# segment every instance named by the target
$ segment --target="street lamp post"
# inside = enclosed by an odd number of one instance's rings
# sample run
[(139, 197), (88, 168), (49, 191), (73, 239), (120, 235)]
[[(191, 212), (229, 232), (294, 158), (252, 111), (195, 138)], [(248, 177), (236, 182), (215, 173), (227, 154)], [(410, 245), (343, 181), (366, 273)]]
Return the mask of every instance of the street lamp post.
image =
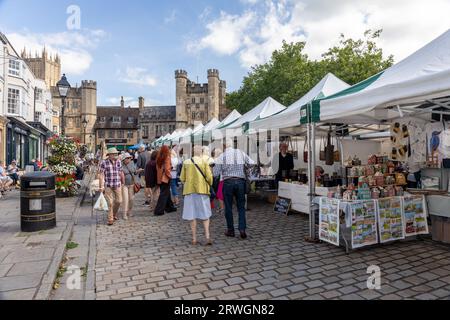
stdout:
[(61, 121), (60, 119), (61, 131), (61, 135), (65, 137), (65, 101), (68, 93), (71, 87), (69, 82), (68, 82), (66, 77), (64, 73), (60, 81), (59, 80), (56, 86), (57, 86), (59, 93), (60, 96), (62, 100), (61, 115), (60, 114)]
[(85, 117), (82, 122), (83, 130), (83, 144), (86, 144), (86, 130), (88, 123), (87, 119)]

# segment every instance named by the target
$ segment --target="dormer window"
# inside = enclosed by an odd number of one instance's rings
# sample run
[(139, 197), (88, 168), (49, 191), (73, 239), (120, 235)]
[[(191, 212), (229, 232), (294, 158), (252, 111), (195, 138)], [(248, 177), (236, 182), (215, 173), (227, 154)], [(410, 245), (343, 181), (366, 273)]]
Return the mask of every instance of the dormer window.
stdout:
[(134, 117), (128, 117), (128, 123), (130, 124), (134, 123), (135, 120)]
[(119, 116), (113, 116), (112, 118), (112, 122), (115, 124), (120, 124), (121, 122), (121, 117)]

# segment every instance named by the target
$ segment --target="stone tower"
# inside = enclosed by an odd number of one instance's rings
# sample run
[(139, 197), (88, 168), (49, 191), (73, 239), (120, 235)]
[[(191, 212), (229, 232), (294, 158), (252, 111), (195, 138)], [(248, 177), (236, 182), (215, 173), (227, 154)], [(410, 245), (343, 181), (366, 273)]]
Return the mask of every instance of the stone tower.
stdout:
[(94, 128), (97, 118), (97, 81), (90, 81), (86, 80), (82, 81), (81, 88), (81, 122), (85, 119), (88, 121), (87, 126), (85, 132), (86, 136), (84, 141), (89, 141), (89, 135), (94, 133)]
[(175, 70), (176, 88), (176, 116), (177, 128), (184, 128), (188, 125), (187, 108), (186, 104), (187, 100), (187, 95), (188, 75), (185, 70)]
[(61, 63), (59, 55), (57, 54), (53, 57), (47, 53), (45, 47), (40, 55), (36, 53), (33, 57), (30, 51), (27, 55), (26, 48), (22, 51), (21, 55), (23, 59), (31, 69), (36, 78), (44, 80), (49, 90), (52, 86), (56, 86), (56, 83), (60, 80), (61, 76)]
[(208, 72), (208, 120), (215, 118), (219, 119), (219, 102), (220, 84), (219, 71), (216, 69), (209, 69)]

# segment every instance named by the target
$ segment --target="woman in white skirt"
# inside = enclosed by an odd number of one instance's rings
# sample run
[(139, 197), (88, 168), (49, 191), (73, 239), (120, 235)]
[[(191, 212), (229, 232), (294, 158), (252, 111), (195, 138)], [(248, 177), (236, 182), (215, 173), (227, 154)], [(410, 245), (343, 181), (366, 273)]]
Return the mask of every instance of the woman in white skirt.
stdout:
[(185, 161), (184, 161), (180, 179), (184, 185), (183, 190), (184, 200), (183, 219), (191, 222), (192, 236), (192, 244), (197, 246), (197, 220), (203, 221), (206, 239), (206, 245), (212, 245), (209, 228), (210, 224), (211, 211), (210, 200), (210, 188), (213, 182), (213, 176), (208, 162), (202, 158), (202, 146), (194, 146), (194, 157)]

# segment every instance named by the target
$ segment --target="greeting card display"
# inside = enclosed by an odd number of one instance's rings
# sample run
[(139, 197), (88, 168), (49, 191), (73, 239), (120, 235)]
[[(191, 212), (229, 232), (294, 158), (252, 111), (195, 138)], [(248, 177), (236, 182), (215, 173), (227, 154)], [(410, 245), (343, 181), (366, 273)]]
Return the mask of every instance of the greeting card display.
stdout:
[(405, 197), (403, 201), (404, 213), (405, 218), (404, 224), (404, 228), (406, 236), (412, 236), (422, 234), (427, 234), (430, 232), (428, 230), (427, 215), (424, 196), (412, 196), (410, 197)]
[(379, 243), (378, 242), (377, 223), (377, 215), (375, 201), (370, 200), (368, 201), (361, 201), (349, 204), (350, 206), (352, 217), (352, 248), (357, 248), (375, 244)]
[(379, 234), (381, 243), (403, 239), (405, 238), (403, 225), (404, 225), (403, 211), (402, 204), (402, 197), (394, 197), (392, 198), (386, 198), (378, 200), (378, 212)]
[(334, 245), (339, 246), (339, 200), (332, 198), (320, 198), (319, 224), (319, 239)]

